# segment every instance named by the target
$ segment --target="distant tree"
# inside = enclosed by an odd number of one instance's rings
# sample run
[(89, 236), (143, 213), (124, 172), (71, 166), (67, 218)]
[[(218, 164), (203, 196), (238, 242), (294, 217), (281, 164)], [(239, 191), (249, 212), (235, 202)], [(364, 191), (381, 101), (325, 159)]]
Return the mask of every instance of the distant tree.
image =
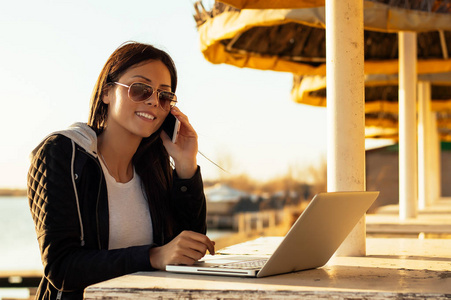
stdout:
[(312, 181), (312, 188), (311, 192), (312, 194), (316, 194), (320, 192), (326, 192), (327, 190), (327, 163), (325, 159), (323, 159), (318, 167), (310, 166), (309, 171)]
[(218, 171), (218, 176), (219, 180), (223, 181), (231, 177), (231, 173), (234, 168), (235, 163), (234, 162), (233, 156), (229, 153), (225, 152), (227, 151), (223, 149), (217, 154), (216, 164), (219, 166)]
[(224, 183), (236, 189), (247, 192), (248, 193), (255, 193), (256, 189), (256, 188), (259, 184), (258, 182), (251, 178), (246, 174), (240, 174), (223, 180), (222, 183)]
[[(263, 206), (276, 207), (280, 207), (282, 199), (284, 204), (297, 204), (303, 200), (310, 200), (313, 195), (320, 192), (325, 192), (327, 189), (327, 165), (324, 158), (319, 165), (302, 166), (298, 164), (291, 164), (288, 168), (285, 174), (274, 177), (266, 181), (258, 181), (252, 178), (248, 175), (244, 173), (232, 176), (231, 174), (217, 169), (220, 174), (217, 180), (205, 180), (204, 184), (206, 187), (211, 186), (217, 183), (226, 184), (231, 187), (255, 195), (261, 195), (267, 198), (274, 197), (275, 193), (283, 194), (276, 197), (278, 199), (266, 200), (270, 202), (260, 204)], [(232, 155), (223, 152), (217, 160), (218, 165), (227, 170), (232, 169), (234, 164)]]

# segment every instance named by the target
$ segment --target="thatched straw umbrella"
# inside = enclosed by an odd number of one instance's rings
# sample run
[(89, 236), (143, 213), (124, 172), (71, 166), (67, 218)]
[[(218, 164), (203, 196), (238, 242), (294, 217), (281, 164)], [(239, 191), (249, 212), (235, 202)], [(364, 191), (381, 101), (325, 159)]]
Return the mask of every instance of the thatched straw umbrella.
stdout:
[[(414, 61), (412, 65), (419, 66), (412, 73), (427, 74), (441, 72), (451, 72), (451, 61), (448, 56), (451, 45), (451, 33), (450, 6), (448, 1), (428, 0), (411, 2), (406, 0), (385, 0), (363, 1), (363, 5), (357, 0), (348, 0), (346, 5), (335, 0), (326, 0), (328, 7), (324, 8), (324, 1), (280, 0), (275, 1), (255, 0), (221, 0), (237, 7), (231, 8), (217, 2), (211, 11), (206, 11), (201, 4), (196, 4), (196, 19), (201, 42), (201, 50), (207, 60), (213, 63), (225, 63), (242, 67), (289, 72), (299, 75), (326, 75), (326, 64), (333, 68), (328, 70), (328, 83), (333, 85), (332, 105), (328, 111), (329, 127), (334, 133), (329, 141), (333, 151), (328, 160), (334, 162), (334, 167), (328, 169), (328, 184), (333, 181), (332, 190), (336, 190), (337, 184), (341, 185), (338, 190), (344, 187), (359, 188), (348, 178), (361, 178), (362, 163), (344, 167), (347, 162), (359, 161), (362, 156), (346, 152), (349, 147), (345, 142), (340, 142), (339, 132), (350, 132), (351, 128), (358, 128), (348, 139), (347, 144), (354, 144), (356, 149), (361, 149), (359, 116), (361, 111), (360, 89), (363, 95), (363, 59), (360, 61), (362, 44), (359, 38), (363, 23), (365, 30), (365, 74), (398, 74), (398, 65), (403, 67), (401, 74), (403, 91), (414, 90), (403, 83), (411, 84), (415, 82), (413, 75), (407, 76), (404, 70), (408, 63), (398, 63), (397, 31), (425, 32), (418, 37), (419, 44), (425, 44), (424, 51), (419, 51), (418, 63)], [(413, 105), (408, 103), (405, 93), (401, 102), (403, 109), (403, 128), (412, 128), (413, 116)], [(403, 200), (403, 209), (400, 208), (400, 218), (413, 217), (416, 213), (412, 205), (404, 206), (407, 200)], [(412, 151), (399, 151), (404, 166), (412, 164)], [(412, 148), (413, 135), (410, 130), (403, 141), (403, 149)], [(401, 38), (411, 43), (400, 44), (414, 49), (412, 35), (402, 33)], [(405, 189), (416, 190), (413, 185), (405, 184), (403, 199), (416, 198), (404, 193)], [(351, 86), (341, 87), (339, 82), (355, 85), (356, 92), (346, 92)], [(405, 57), (413, 57), (402, 50), (403, 56), (399, 61), (405, 61)], [(328, 33), (324, 32), (326, 16), (328, 21)], [(337, 171), (351, 168), (354, 173)], [(413, 177), (409, 174), (408, 183), (413, 182)], [(334, 50), (326, 51), (325, 44), (328, 39), (328, 49)], [(352, 121), (345, 120), (352, 115)], [(329, 61), (325, 60), (328, 52)], [(406, 167), (404, 174), (409, 173)], [(353, 149), (352, 153), (360, 152)]]
[[(365, 137), (378, 138), (386, 138), (397, 139), (398, 129), (398, 98), (399, 96), (398, 75), (367, 75), (365, 78), (365, 125), (368, 129)], [(451, 113), (451, 72), (447, 73), (427, 74), (418, 74), (418, 81), (426, 81), (431, 83), (431, 111), (438, 113), (438, 128), (440, 135), (441, 141), (451, 141), (451, 121), (449, 117)], [(307, 76), (293, 75), (293, 87), (291, 92), (292, 100), (298, 103), (319, 106), (326, 106), (326, 78), (323, 76)]]
[[(216, 1), (211, 11), (205, 11), (201, 2), (197, 2), (195, 16), (201, 40), (201, 50), (207, 60), (215, 64), (224, 63), (240, 67), (289, 72), (300, 75), (326, 75), (326, 55), (324, 7), (318, 7), (303, 9), (283, 9), (241, 10)], [(398, 36), (396, 32), (402, 30), (418, 31), (418, 74), (445, 72), (451, 72), (451, 22), (449, 12), (450, 8), (438, 5), (433, 15), (420, 10), (398, 8), (387, 5), (382, 1), (365, 1), (365, 74), (396, 74), (398, 70)], [(288, 4), (294, 1), (274, 1)], [(308, 3), (321, 3), (321, 1), (304, 1)], [(437, 13), (446, 9), (448, 13)], [(253, 1), (260, 4), (266, 1)]]

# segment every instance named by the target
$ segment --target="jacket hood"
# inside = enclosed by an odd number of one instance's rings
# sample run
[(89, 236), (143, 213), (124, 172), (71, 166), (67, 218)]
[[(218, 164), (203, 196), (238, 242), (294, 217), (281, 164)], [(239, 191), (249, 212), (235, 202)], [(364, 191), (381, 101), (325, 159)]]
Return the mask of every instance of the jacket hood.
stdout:
[(40, 148), (49, 137), (58, 134), (63, 135), (69, 138), (75, 142), (75, 143), (81, 147), (87, 152), (97, 158), (97, 136), (94, 130), (85, 123), (77, 122), (72, 125), (68, 128), (64, 130), (54, 132), (46, 136), (32, 152), (30, 155), (30, 160), (34, 157)]

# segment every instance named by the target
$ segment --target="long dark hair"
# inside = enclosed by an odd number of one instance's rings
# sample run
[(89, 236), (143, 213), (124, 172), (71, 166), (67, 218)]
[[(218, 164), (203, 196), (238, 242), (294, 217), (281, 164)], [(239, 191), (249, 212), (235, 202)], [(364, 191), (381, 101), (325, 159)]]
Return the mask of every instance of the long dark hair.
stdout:
[[(172, 186), (172, 168), (170, 164), (169, 156), (163, 145), (160, 135), (161, 129), (147, 138), (143, 138), (133, 158), (133, 164), (137, 173), (140, 177), (142, 181), (144, 190), (146, 194), (152, 216), (154, 237), (160, 238), (155, 243), (162, 243), (173, 235), (172, 226), (173, 222), (172, 215), (172, 209), (170, 203), (170, 193)], [(108, 106), (102, 100), (105, 92), (109, 86), (116, 81), (130, 68), (146, 61), (153, 60), (158, 60), (165, 64), (169, 71), (171, 79), (171, 91), (175, 92), (177, 84), (177, 74), (174, 62), (170, 56), (164, 51), (156, 48), (150, 45), (136, 42), (126, 42), (113, 52), (105, 64), (96, 82), (91, 99), (89, 120), (88, 125), (93, 128), (98, 135), (104, 130), (108, 114)], [(166, 223), (169, 226), (162, 226)]]

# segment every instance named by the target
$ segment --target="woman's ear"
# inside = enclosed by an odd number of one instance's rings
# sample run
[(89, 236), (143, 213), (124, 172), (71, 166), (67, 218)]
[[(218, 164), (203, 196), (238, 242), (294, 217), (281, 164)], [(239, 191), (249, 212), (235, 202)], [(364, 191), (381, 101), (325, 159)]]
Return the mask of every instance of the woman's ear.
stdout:
[(102, 102), (106, 104), (109, 104), (110, 102), (109, 95), (111, 94), (110, 91), (111, 85), (106, 85), (103, 90)]

